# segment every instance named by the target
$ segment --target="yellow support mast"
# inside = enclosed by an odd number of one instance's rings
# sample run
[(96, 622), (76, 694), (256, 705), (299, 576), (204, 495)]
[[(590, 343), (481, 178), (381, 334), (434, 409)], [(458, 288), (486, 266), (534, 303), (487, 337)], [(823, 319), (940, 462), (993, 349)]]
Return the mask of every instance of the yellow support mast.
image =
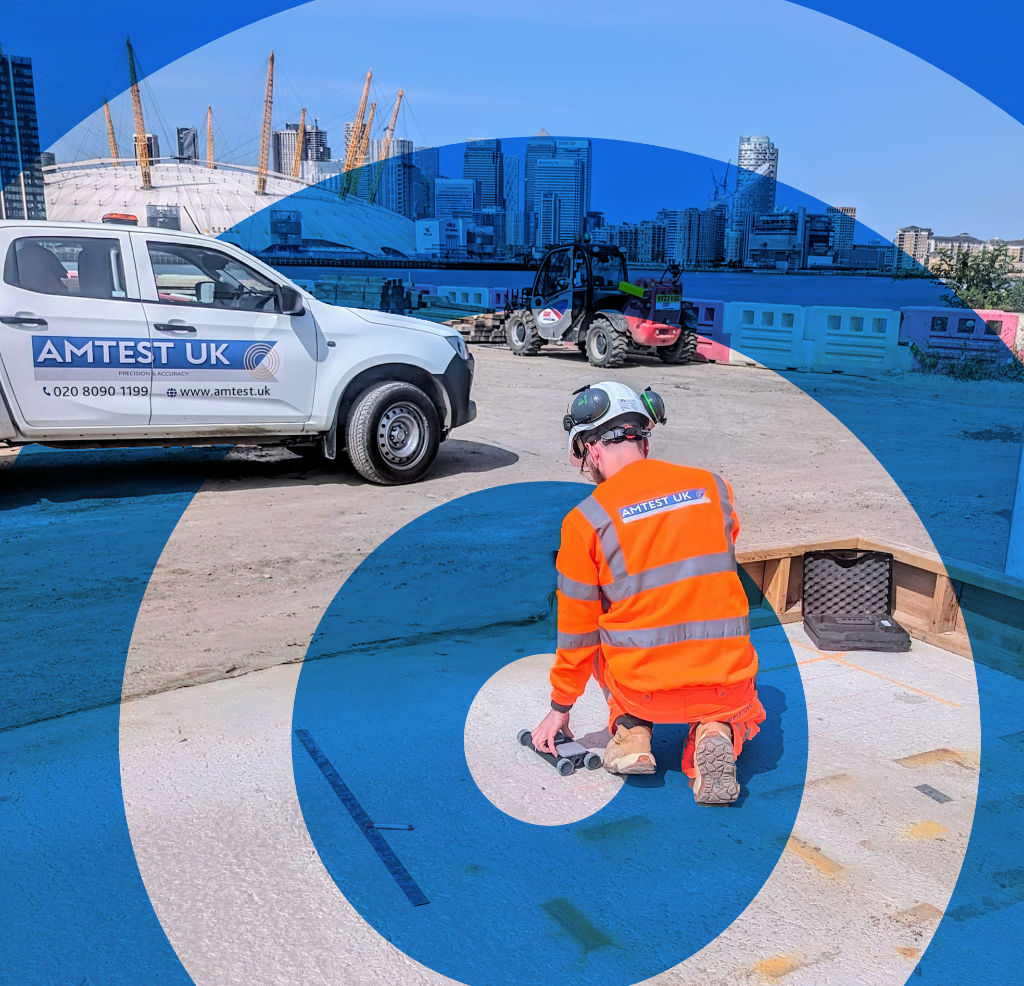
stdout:
[(108, 102), (104, 99), (104, 108), (110, 155), (115, 165), (119, 164), (119, 152), (117, 144), (115, 132), (113, 126)]
[(207, 164), (208, 169), (215, 169), (214, 156), (214, 140), (212, 126), (212, 106), (208, 106), (207, 119), (207, 138), (206, 142)]
[(271, 138), (273, 90), (274, 51), (269, 54), (264, 105), (263, 123), (262, 125), (256, 190), (258, 194), (266, 194), (267, 179)]
[(303, 147), (305, 135), (305, 126), (306, 108), (302, 107), (296, 142), (295, 151), (292, 164), (292, 179), (298, 179), (300, 175)]
[(366, 124), (363, 130), (357, 155), (357, 159), (355, 167), (355, 177), (353, 180), (354, 190), (358, 187), (366, 157), (367, 149), (376, 107), (376, 101), (371, 104)]
[(366, 107), (373, 70), (371, 68), (367, 73), (362, 94), (356, 116), (353, 129), (346, 150), (344, 169), (345, 174), (340, 186), (341, 195), (347, 194), (351, 181), (351, 171), (355, 164), (359, 146), (362, 137), (363, 119)]
[(133, 50), (130, 39), (126, 39), (129, 70), (131, 96), (133, 109), (135, 133), (134, 138), (136, 159), (140, 168), (142, 185), (142, 189), (152, 189), (149, 154), (140, 93)]
[(368, 201), (372, 204), (375, 199), (382, 177), (385, 160), (388, 156), (390, 147), (403, 97), (404, 92), (401, 88), (398, 92), (396, 100), (383, 141), (380, 155), (375, 172), (373, 185), (370, 192)]

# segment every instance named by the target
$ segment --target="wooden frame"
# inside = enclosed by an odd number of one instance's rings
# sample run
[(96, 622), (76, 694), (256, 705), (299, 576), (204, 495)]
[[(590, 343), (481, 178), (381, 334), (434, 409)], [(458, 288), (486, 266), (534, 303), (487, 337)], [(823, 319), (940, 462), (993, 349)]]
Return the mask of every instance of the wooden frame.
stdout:
[(998, 572), (959, 565), (945, 566), (937, 556), (926, 555), (898, 545), (889, 545), (867, 538), (851, 537), (779, 548), (739, 551), (736, 555), (750, 582), (752, 626), (775, 622), (788, 623), (802, 620), (802, 565), (804, 552), (834, 549), (883, 551), (893, 555), (894, 605), (893, 617), (913, 636), (953, 653), (1024, 676), (1024, 583)]

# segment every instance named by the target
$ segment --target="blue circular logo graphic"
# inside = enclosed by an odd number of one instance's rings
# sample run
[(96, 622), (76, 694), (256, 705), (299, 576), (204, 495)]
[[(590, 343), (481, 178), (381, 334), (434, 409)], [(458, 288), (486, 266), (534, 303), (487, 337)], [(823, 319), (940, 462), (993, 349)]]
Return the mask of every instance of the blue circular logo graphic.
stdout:
[[(532, 825), (498, 810), (473, 782), (464, 741), (467, 713), (481, 687), (501, 668), (525, 656), (554, 652), (555, 627), (549, 612), (561, 518), (590, 492), (580, 483), (533, 483), (504, 486), (462, 497), (416, 519), (377, 548), (345, 583), (322, 620), (301, 671), (294, 711), (293, 765), (302, 812), (319, 854), (341, 892), (378, 932), (411, 957), (462, 983), (635, 983), (672, 967), (714, 939), (745, 908), (767, 879), (785, 846), (799, 805), (806, 768), (807, 724), (800, 677), (789, 642), (777, 624), (754, 632), (761, 665), (758, 688), (769, 718), (739, 759), (742, 801), (720, 810), (698, 808), (678, 763), (686, 726), (657, 726), (654, 734), (658, 774), (628, 779), (608, 805), (583, 820), (563, 825)], [(507, 739), (509, 761), (519, 755), (514, 729)], [(551, 769), (549, 784), (572, 784)]]

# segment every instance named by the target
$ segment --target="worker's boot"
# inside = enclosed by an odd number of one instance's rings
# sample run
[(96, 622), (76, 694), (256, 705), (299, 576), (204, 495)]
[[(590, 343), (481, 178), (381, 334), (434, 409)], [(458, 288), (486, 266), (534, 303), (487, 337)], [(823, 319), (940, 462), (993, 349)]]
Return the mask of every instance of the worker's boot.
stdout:
[(731, 726), (717, 721), (697, 724), (695, 737), (694, 766), (696, 775), (693, 785), (694, 800), (699, 805), (723, 805), (733, 803), (739, 796), (739, 787), (736, 777), (736, 761)]
[(656, 764), (651, 749), (652, 728), (642, 725), (628, 727), (618, 724), (613, 737), (606, 748), (603, 761), (605, 769), (609, 772), (617, 774), (650, 774), (655, 772)]

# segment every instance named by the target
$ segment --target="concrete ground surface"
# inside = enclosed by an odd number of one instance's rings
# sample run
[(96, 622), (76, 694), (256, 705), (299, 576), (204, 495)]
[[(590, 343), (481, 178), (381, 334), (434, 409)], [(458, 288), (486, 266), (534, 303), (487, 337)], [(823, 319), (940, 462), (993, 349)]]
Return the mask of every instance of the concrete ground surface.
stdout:
[[(970, 831), (977, 781), (980, 730), (972, 662), (916, 642), (910, 655), (817, 653), (799, 626), (788, 629), (805, 691), (809, 730), (807, 781), (789, 844), (761, 892), (724, 933), (694, 956), (650, 981), (660, 983), (903, 984), (925, 949), (952, 892)], [(129, 826), (144, 882), (165, 932), (195, 983), (355, 984), (451, 982), (400, 954), (364, 923), (330, 879), (307, 832), (297, 798), (292, 763), (292, 699), (298, 668), (281, 667), (198, 688), (174, 691), (124, 705), (121, 720), (122, 781)], [(615, 797), (623, 781), (600, 770), (559, 779), (549, 765), (515, 743), (516, 730), (543, 713), (549, 654), (513, 664), (485, 686), (469, 712), (466, 728), (466, 759), (484, 794), (506, 813), (551, 826), (585, 818)], [(602, 749), (607, 739), (602, 701), (591, 689), (575, 715), (577, 734), (589, 748)], [(685, 832), (664, 832), (666, 843), (685, 837)], [(416, 832), (390, 837), (396, 848)], [(717, 813), (709, 809), (705, 823), (714, 827)], [(918, 788), (938, 791), (941, 803)]]
[[(525, 361), (499, 348), (476, 347), (478, 421), (453, 433), (428, 479), (412, 487), (377, 488), (348, 472), (314, 467), (281, 449), (238, 449), (202, 467), (207, 479), (173, 532), (147, 586), (124, 673), (120, 744), (126, 814), (140, 870), (164, 930), (195, 983), (436, 983), (449, 981), (408, 958), (371, 929), (339, 892), (317, 855), (298, 805), (292, 763), (292, 708), (301, 661), (314, 630), (345, 578), (388, 536), (426, 511), (468, 492), (508, 483), (580, 480), (566, 464), (561, 418), (570, 391), (607, 376), (664, 394), (670, 423), (656, 431), (651, 454), (713, 469), (733, 481), (744, 549), (856, 534), (929, 551), (933, 541), (898, 486), (874, 456), (822, 404), (886, 413), (885, 401), (913, 404), (948, 442), (940, 476), (929, 450), (893, 431), (887, 451), (917, 465), (922, 491), (942, 482), (928, 524), (958, 528), (968, 560), (998, 565), (1009, 511), (1019, 438), (1005, 426), (1008, 386), (907, 375), (895, 381), (801, 375), (800, 389), (770, 371), (720, 366), (667, 367), (648, 359), (605, 373), (562, 351)], [(910, 655), (816, 653), (800, 628), (787, 628), (800, 668), (809, 724), (807, 783), (791, 840), (760, 894), (724, 934), (679, 966), (651, 980), (660, 983), (903, 983), (926, 946), (952, 891), (972, 822), (980, 741), (973, 663), (915, 641)], [(530, 751), (493, 742), (538, 718), (544, 707), (546, 654), (509, 665), (467, 710), (466, 755), (474, 778), (486, 797), (508, 814), (545, 826), (587, 817), (615, 796), (621, 782), (601, 771), (560, 779)], [(34, 464), (30, 498), (53, 498), (53, 522), (89, 503), (59, 501), (60, 476), (48, 477), (44, 457)], [(578, 712), (577, 732), (595, 749), (604, 745), (600, 696), (588, 693)], [(60, 738), (39, 746), (48, 723), (25, 729), (25, 743), (59, 756), (87, 712), (61, 719)], [(175, 462), (137, 453), (123, 466), (159, 479)], [(55, 696), (53, 715), (74, 712), (75, 696)], [(978, 474), (980, 441), (988, 471)]]

